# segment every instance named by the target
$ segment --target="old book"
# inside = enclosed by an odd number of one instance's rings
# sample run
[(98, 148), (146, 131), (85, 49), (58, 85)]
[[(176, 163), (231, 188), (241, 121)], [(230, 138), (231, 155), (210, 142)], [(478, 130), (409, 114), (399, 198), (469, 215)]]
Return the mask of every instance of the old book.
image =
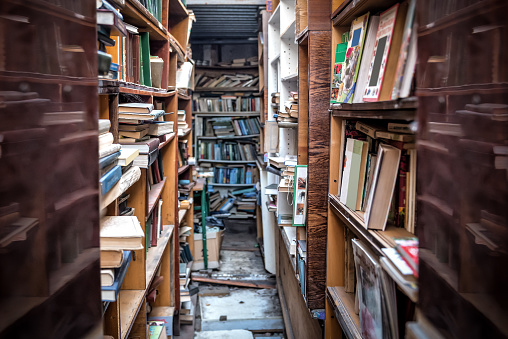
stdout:
[(143, 248), (143, 241), (144, 233), (136, 216), (107, 216), (101, 219), (100, 242), (101, 249), (116, 250), (138, 250)]
[(393, 146), (384, 144), (380, 144), (377, 156), (377, 162), (372, 185), (367, 204), (365, 215), (365, 224), (368, 229), (374, 229), (383, 230), (385, 229), (391, 202), (393, 197), (398, 171), (401, 151)]
[(113, 144), (111, 145), (106, 147), (102, 149), (99, 149), (99, 158), (102, 158), (117, 152), (120, 151), (121, 147), (121, 145), (119, 144)]
[(171, 121), (166, 121), (162, 122), (158, 121), (154, 121), (153, 123), (149, 124), (148, 134), (154, 136), (159, 136), (164, 135), (170, 133), (174, 131), (174, 123)]
[(126, 166), (130, 164), (139, 154), (139, 150), (134, 148), (124, 148), (122, 147), (120, 154), (118, 158), (118, 165), (122, 166)]
[(100, 255), (100, 262), (101, 268), (116, 268), (120, 267), (123, 261), (124, 256), (124, 252), (121, 250), (101, 250)]
[(101, 269), (101, 277), (100, 275), (101, 282), (101, 286), (109, 286), (113, 285), (114, 281), (114, 270), (110, 269)]
[(122, 175), (121, 166), (116, 166), (114, 167), (103, 176), (101, 177), (99, 181), (101, 192), (102, 196), (103, 195), (109, 191), (118, 181), (121, 177)]
[(145, 141), (135, 142), (129, 142), (124, 140), (120, 140), (120, 144), (122, 145), (122, 149), (132, 148), (137, 149), (138, 149), (140, 154), (148, 154), (155, 150), (158, 146), (160, 142), (158, 138), (152, 138)]
[(113, 144), (113, 137), (112, 133), (109, 132), (104, 134), (99, 135), (99, 150), (102, 150)]
[(114, 274), (115, 276), (113, 284), (110, 286), (102, 286), (101, 289), (102, 301), (107, 301), (112, 302), (116, 301), (126, 274), (130, 265), (131, 259), (131, 251), (124, 251), (124, 259), (122, 264), (120, 268), (116, 269)]
[(370, 17), (363, 50), (360, 66), (358, 74), (354, 93), (353, 98), (353, 103), (359, 103), (363, 102), (363, 97), (368, 81), (369, 71), (372, 57), (374, 50), (376, 40), (376, 36), (379, 25), (380, 16), (376, 15)]
[[(356, 210), (358, 198), (360, 175), (361, 172), (365, 173), (365, 169), (361, 170), (361, 165), (365, 166), (364, 156), (363, 155), (364, 151), (367, 152), (367, 143), (363, 141), (349, 138), (347, 138), (346, 149), (344, 156), (344, 164), (340, 192), (340, 201), (349, 208), (354, 211)], [(363, 192), (363, 185), (362, 190)]]
[(119, 132), (119, 136), (128, 138), (132, 138), (139, 139), (143, 137), (148, 134), (148, 129), (143, 129), (145, 130), (135, 131), (124, 131), (120, 130)]
[(140, 131), (145, 130), (149, 128), (149, 125), (147, 124), (140, 124), (124, 123), (120, 123), (119, 126), (119, 130), (122, 131)]
[(110, 204), (136, 182), (138, 181), (141, 175), (141, 171), (139, 167), (133, 166), (124, 173), (121, 178), (118, 182), (111, 190), (101, 197), (100, 206), (101, 210), (105, 208)]
[(102, 169), (106, 168), (108, 166), (114, 162), (118, 159), (121, 153), (120, 152), (116, 152), (107, 156), (100, 158), (99, 163), (99, 168)]
[(118, 105), (119, 109), (119, 112), (138, 113), (142, 113), (147, 114), (151, 112), (154, 108), (153, 104), (147, 103), (124, 103)]
[(164, 110), (153, 110), (148, 113), (125, 112), (121, 112), (118, 114), (118, 118), (123, 120), (121, 121), (128, 120), (137, 121), (139, 120), (144, 121), (152, 121), (157, 119), (165, 114)]
[(99, 119), (98, 122), (98, 129), (99, 135), (104, 134), (108, 132), (111, 126), (111, 123), (109, 119)]

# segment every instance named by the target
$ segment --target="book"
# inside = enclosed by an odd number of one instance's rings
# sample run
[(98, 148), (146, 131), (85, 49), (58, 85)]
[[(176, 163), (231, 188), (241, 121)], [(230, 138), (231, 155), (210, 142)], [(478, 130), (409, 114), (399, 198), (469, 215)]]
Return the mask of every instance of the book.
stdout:
[(166, 326), (164, 321), (150, 321), (147, 323), (149, 327), (149, 339), (167, 339), (168, 335), (166, 331)]
[(154, 105), (149, 103), (123, 103), (118, 105), (119, 111), (121, 113), (138, 113), (147, 114), (151, 112), (154, 108)]
[(131, 262), (131, 251), (124, 251), (124, 259), (121, 267), (116, 270), (115, 275), (114, 283), (110, 286), (102, 286), (101, 289), (102, 301), (115, 302), (117, 298), (121, 288), (123, 282)]
[(342, 68), (342, 77), (341, 81), (343, 85), (342, 90), (339, 90), (340, 96), (337, 101), (343, 103), (351, 103), (353, 100), (353, 96), (355, 89), (360, 64), (362, 57), (363, 48), (365, 40), (365, 34), (367, 30), (367, 26), (369, 19), (369, 12), (353, 20), (351, 25), (345, 59)]
[(108, 133), (111, 126), (111, 123), (109, 119), (99, 119), (98, 122), (98, 129), (99, 135), (103, 134)]
[[(402, 27), (404, 23), (405, 13), (402, 9), (399, 14), (399, 8), (405, 4), (396, 4), (381, 14), (379, 26), (376, 37), (375, 49), (371, 59), (371, 63), (369, 69), (368, 84), (365, 90), (363, 98), (364, 101), (390, 100), (393, 87), (395, 68), (397, 62), (400, 44), (402, 37)], [(385, 82), (385, 74), (389, 74)], [(395, 28), (396, 24), (401, 27)]]
[(139, 37), (140, 35), (140, 74), (142, 74), (140, 77), (142, 81), (141, 84), (150, 87), (152, 86), (151, 73), (150, 53), (149, 32), (140, 32)]
[(99, 150), (104, 149), (113, 144), (113, 139), (114, 141), (113, 134), (109, 132), (107, 133), (106, 133), (99, 135)]
[(380, 15), (374, 15), (369, 17), (368, 29), (365, 38), (363, 51), (360, 66), (358, 73), (355, 89), (353, 97), (353, 103), (359, 103), (363, 102), (363, 97), (368, 81), (369, 72), (370, 64), (374, 50), (376, 39), (376, 35), (379, 25)]
[(101, 219), (100, 240), (100, 244), (101, 250), (138, 250), (143, 248), (142, 240), (144, 236), (143, 230), (136, 216), (106, 216)]
[(146, 135), (148, 134), (148, 129), (142, 129), (144, 130), (136, 131), (127, 131), (119, 130), (119, 136), (129, 138), (133, 138), (138, 139), (142, 138)]
[(148, 154), (157, 149), (160, 142), (159, 139), (155, 138), (150, 138), (150, 139), (143, 141), (136, 142), (132, 142), (120, 139), (120, 144), (122, 145), (122, 149), (138, 149), (140, 154)]
[(133, 122), (136, 121), (152, 121), (164, 115), (165, 114), (164, 110), (153, 110), (148, 113), (125, 112), (119, 112), (118, 117), (122, 122), (132, 120)]
[(114, 153), (120, 151), (121, 147), (121, 145), (119, 144), (113, 144), (103, 149), (99, 149), (99, 158), (102, 158)]
[(377, 161), (371, 188), (369, 195), (365, 212), (365, 224), (368, 229), (372, 229), (385, 230), (388, 215), (394, 192), (397, 177), (399, 170), (399, 164), (401, 152), (400, 150), (392, 146), (380, 143), (377, 156)]
[(120, 158), (121, 152), (116, 152), (106, 156), (99, 159), (99, 168), (102, 169), (108, 166)]
[(100, 178), (99, 182), (102, 196), (106, 193), (118, 182), (122, 175), (121, 166), (117, 165), (107, 172), (104, 176)]
[(418, 277), (418, 238), (395, 238), (394, 241), (396, 245), (396, 250), (401, 256), (411, 269), (415, 277)]
[[(357, 207), (360, 178), (360, 173), (365, 173), (366, 156), (368, 144), (364, 141), (348, 138), (346, 144), (346, 149), (343, 162), (344, 163), (340, 191), (340, 201), (349, 208), (354, 211)], [(363, 190), (363, 184), (362, 186), (362, 192)]]
[(174, 132), (174, 123), (171, 121), (153, 121), (153, 122), (149, 124), (148, 134), (154, 136), (159, 136)]
[(118, 165), (122, 166), (126, 166), (130, 164), (139, 154), (139, 149), (133, 148), (126, 148), (122, 147), (120, 154), (118, 158)]
[(109, 286), (113, 285), (114, 281), (114, 271), (111, 269), (101, 269), (101, 277), (100, 275), (101, 281), (101, 286)]
[(101, 268), (116, 268), (120, 267), (123, 261), (124, 257), (124, 251), (122, 250), (101, 250), (100, 255), (100, 264)]
[(341, 93), (342, 85), (343, 61), (345, 60), (347, 48), (347, 33), (342, 35), (342, 42), (337, 44), (336, 47), (332, 79), (330, 103), (336, 103), (340, 97)]

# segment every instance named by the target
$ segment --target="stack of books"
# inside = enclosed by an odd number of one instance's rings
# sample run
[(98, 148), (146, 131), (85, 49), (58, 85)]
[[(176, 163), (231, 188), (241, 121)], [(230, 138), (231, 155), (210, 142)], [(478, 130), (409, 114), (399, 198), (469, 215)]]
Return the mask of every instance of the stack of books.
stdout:
[(276, 118), (277, 122), (289, 122), (294, 123), (298, 122), (298, 92), (291, 92), (289, 97), (287, 101), (285, 101), (284, 106), (284, 111), (280, 110), (274, 117)]
[(219, 76), (209, 75), (202, 73), (196, 75), (195, 80), (196, 87), (204, 88), (208, 88), (211, 90), (219, 88), (238, 88), (253, 87), (257, 86), (259, 81), (259, 77), (248, 74), (223, 74)]
[(181, 136), (186, 135), (184, 134), (188, 131), (189, 127), (188, 123), (186, 121), (186, 114), (185, 110), (178, 110), (178, 135)]

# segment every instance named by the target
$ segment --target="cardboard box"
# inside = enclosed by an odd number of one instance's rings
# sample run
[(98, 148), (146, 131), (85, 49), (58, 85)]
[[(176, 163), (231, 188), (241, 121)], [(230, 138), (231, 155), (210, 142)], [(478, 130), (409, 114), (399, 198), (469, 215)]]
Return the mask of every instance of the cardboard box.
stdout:
[[(218, 232), (207, 232), (207, 243), (208, 265), (209, 269), (219, 268), (220, 264), (219, 260), (220, 256), (220, 251), (224, 235), (224, 231), (222, 230)], [(194, 260), (193, 263), (192, 270), (197, 270), (204, 269), (203, 248), (202, 238), (202, 234), (194, 233), (194, 251), (193, 256)]]

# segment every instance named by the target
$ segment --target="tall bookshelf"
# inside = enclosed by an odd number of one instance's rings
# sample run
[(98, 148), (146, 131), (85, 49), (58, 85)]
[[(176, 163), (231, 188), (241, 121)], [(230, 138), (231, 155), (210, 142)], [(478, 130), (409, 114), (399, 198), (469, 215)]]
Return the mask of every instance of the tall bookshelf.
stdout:
[[(155, 302), (149, 304), (152, 311), (164, 307), (167, 316), (173, 318), (173, 335), (179, 334), (180, 289), (179, 284), (179, 272), (180, 252), (178, 229), (184, 218), (192, 222), (192, 212), (183, 214), (179, 209), (178, 198), (178, 181), (181, 177), (192, 178), (192, 166), (179, 167), (178, 158), (178, 143), (185, 139), (192, 150), (192, 139), (191, 128), (182, 134), (178, 134), (178, 109), (187, 111), (187, 123), (191, 126), (190, 96), (176, 91), (176, 74), (178, 65), (187, 60), (187, 46), (191, 16), (180, 0), (162, 0), (161, 22), (136, 0), (127, 0), (120, 10), (124, 22), (136, 26), (141, 31), (149, 33), (150, 54), (160, 57), (164, 61), (162, 76), (161, 87), (157, 88), (120, 80), (99, 79), (99, 118), (111, 120), (111, 129), (116, 143), (119, 139), (118, 122), (118, 104), (127, 100), (152, 104), (165, 110), (164, 120), (174, 122), (174, 132), (166, 137), (165, 141), (159, 144), (158, 155), (161, 159), (165, 177), (157, 184), (149, 184), (149, 169), (141, 168), (141, 177), (125, 192), (130, 195), (128, 205), (135, 208), (134, 213), (146, 234), (147, 221), (156, 209), (158, 202), (162, 200), (161, 212), (162, 232), (156, 246), (135, 251), (117, 300), (104, 306), (104, 334), (117, 338), (137, 337), (148, 338), (147, 323), (150, 309), (145, 301), (150, 286), (157, 275), (164, 276), (163, 282), (157, 288), (158, 292)], [(118, 215), (118, 198), (107, 206), (107, 215)]]
[[(0, 208), (1, 212), (0, 231), (1, 288), (0, 305), (0, 337), (101, 337), (101, 315), (99, 263), (99, 200), (97, 138), (97, 79), (96, 18), (94, 1), (83, 1), (76, 3), (65, 1), (59, 3), (44, 1), (4, 1), (1, 7), (0, 32), (0, 119), (1, 151), (0, 164)], [(65, 46), (79, 47), (79, 52), (68, 52)]]
[[(307, 190), (307, 219), (304, 227), (279, 227), (277, 219), (279, 212), (292, 209), (292, 193), (277, 192), (277, 212), (271, 213), (263, 203), (262, 208), (272, 226), (275, 235), (276, 263), (281, 302), (289, 308), (284, 315), (286, 327), (291, 329), (295, 337), (319, 337), (322, 332), (317, 319), (324, 317), (325, 300), (326, 216), (325, 210), (327, 195), (328, 133), (322, 127), (328, 125), (329, 54), (330, 28), (329, 21), (330, 11), (328, 2), (322, 1), (310, 3), (298, 1), (280, 1), (273, 11), (268, 23), (268, 63), (267, 124), (276, 122), (273, 115), (272, 93), (280, 93), (280, 103), (279, 110), (284, 111), (284, 103), (293, 91), (298, 93), (298, 123), (279, 122), (272, 133), (278, 133), (278, 148), (269, 150), (265, 144), (265, 152), (277, 151), (267, 155), (274, 156), (296, 155), (298, 165), (308, 165)], [(297, 256), (290, 251), (290, 244), (300, 240), (307, 241), (307, 257), (303, 268), (298, 266)], [(278, 185), (281, 177), (268, 168), (265, 186), (272, 184)], [(265, 126), (265, 133), (269, 133)]]

